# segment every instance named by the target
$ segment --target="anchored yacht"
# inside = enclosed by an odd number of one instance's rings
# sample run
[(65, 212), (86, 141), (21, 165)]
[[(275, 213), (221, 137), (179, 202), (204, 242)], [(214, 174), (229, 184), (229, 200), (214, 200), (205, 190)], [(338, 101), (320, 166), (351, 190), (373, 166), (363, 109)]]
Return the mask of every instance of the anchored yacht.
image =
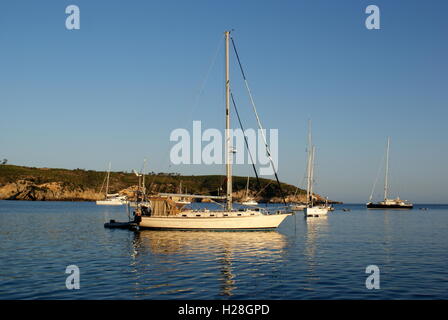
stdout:
[(375, 188), (375, 183), (372, 189), (372, 192), (370, 196), (369, 201), (366, 205), (368, 209), (412, 209), (414, 205), (406, 200), (402, 200), (398, 197), (394, 199), (388, 199), (388, 191), (389, 187), (388, 184), (389, 158), (390, 140), (389, 136), (387, 140), (386, 159), (385, 177), (384, 192), (384, 200), (376, 203), (372, 202), (373, 193)]
[(326, 204), (322, 205), (318, 205), (314, 204), (313, 186), (314, 182), (314, 167), (315, 147), (312, 143), (311, 132), (311, 121), (309, 121), (308, 144), (307, 178), (307, 202), (306, 206), (303, 210), (306, 218), (323, 216), (328, 214), (331, 209), (331, 207)]
[[(159, 194), (158, 196), (148, 197), (149, 206), (138, 206), (136, 210), (135, 222), (138, 223), (139, 228), (158, 229), (170, 230), (174, 229), (195, 230), (257, 230), (274, 229), (278, 227), (286, 217), (291, 214), (279, 212), (273, 214), (257, 209), (234, 210), (232, 206), (232, 159), (233, 149), (230, 143), (230, 98), (229, 59), (229, 49), (230, 31), (225, 31), (225, 62), (226, 121), (226, 164), (227, 188), (225, 196), (180, 195), (172, 194)], [(225, 200), (224, 208), (220, 210), (202, 210), (184, 209), (182, 204), (177, 203), (169, 198), (172, 196), (182, 196), (190, 198), (207, 198), (217, 200)], [(233, 47), (236, 53), (236, 48), (232, 38)], [(239, 64), (243, 75), (244, 75), (241, 64)], [(256, 112), (255, 105), (253, 105), (255, 113)]]
[[(111, 166), (111, 163), (109, 163), (109, 168), (106, 177), (106, 184), (105, 199), (96, 201), (97, 206), (98, 205), (111, 205), (116, 206), (126, 204), (128, 203), (127, 200), (126, 196), (121, 196), (117, 193), (113, 194), (108, 194), (109, 188), (109, 182)], [(103, 185), (104, 187), (104, 183), (103, 181)]]

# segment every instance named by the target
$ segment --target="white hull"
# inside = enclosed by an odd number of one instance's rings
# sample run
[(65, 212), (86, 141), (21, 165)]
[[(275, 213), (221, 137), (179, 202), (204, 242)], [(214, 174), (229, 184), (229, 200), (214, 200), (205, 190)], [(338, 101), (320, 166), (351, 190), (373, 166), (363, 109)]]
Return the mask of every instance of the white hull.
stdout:
[(329, 210), (328, 209), (327, 207), (308, 207), (304, 208), (304, 213), (306, 217), (313, 216), (318, 216), (327, 215)]
[(137, 207), (138, 204), (141, 204), (139, 205), (148, 207), (150, 206), (150, 202), (145, 201), (137, 203), (136, 201), (130, 201), (128, 202), (130, 207), (135, 207), (133, 208)]
[(128, 203), (125, 196), (112, 195), (108, 195), (105, 200), (100, 200), (96, 201), (96, 204), (99, 205), (107, 205), (116, 206), (126, 204)]
[(244, 202), (243, 202), (240, 204), (250, 206), (255, 206), (259, 204), (255, 201), (246, 201)]
[(180, 204), (187, 205), (192, 203), (189, 201), (174, 201), (178, 204)]
[(306, 205), (293, 205), (292, 207), (291, 205), (291, 210), (298, 211), (303, 211), (306, 207)]
[(104, 205), (117, 206), (125, 204), (123, 201), (117, 200), (100, 200), (95, 202), (97, 203), (95, 204), (100, 205)]
[[(199, 217), (193, 216), (181, 217), (183, 216), (165, 217), (147, 217), (143, 216), (139, 225), (141, 228), (160, 229), (165, 229), (170, 230), (174, 229), (193, 230), (247, 230), (274, 229), (278, 227), (281, 223), (289, 214), (266, 215), (262, 214), (250, 216), (237, 216), (232, 214), (232, 216)], [(211, 210), (210, 213), (214, 214)]]

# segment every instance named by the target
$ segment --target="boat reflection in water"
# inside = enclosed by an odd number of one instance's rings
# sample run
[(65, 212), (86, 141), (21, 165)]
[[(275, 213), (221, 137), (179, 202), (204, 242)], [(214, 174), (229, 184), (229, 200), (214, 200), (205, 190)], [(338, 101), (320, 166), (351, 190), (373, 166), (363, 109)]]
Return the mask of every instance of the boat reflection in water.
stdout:
[(153, 275), (144, 273), (155, 273), (164, 275), (158, 279), (160, 286), (168, 287), (167, 294), (174, 291), (185, 291), (190, 288), (182, 288), (182, 279), (190, 278), (198, 278), (198, 282), (203, 282), (207, 288), (215, 286), (219, 289), (219, 294), (225, 296), (233, 296), (232, 291), (236, 289), (239, 275), (234, 264), (238, 264), (240, 272), (263, 272), (263, 270), (247, 269), (241, 269), (240, 262), (255, 268), (264, 263), (281, 263), (285, 254), (285, 249), (287, 241), (285, 236), (275, 231), (253, 232), (218, 232), (196, 231), (141, 231), (135, 233), (133, 244), (133, 256), (135, 271), (145, 277), (144, 282), (153, 282)]
[(320, 279), (319, 276), (319, 272), (317, 269), (319, 266), (319, 259), (320, 258), (316, 257), (318, 251), (320, 255), (325, 254), (324, 250), (319, 247), (321, 240), (325, 238), (328, 234), (328, 215), (324, 215), (311, 219), (304, 219), (306, 223), (306, 234), (304, 250), (304, 254), (306, 266), (307, 276), (306, 275), (308, 286), (305, 286), (304, 290), (314, 290), (316, 281), (317, 283)]

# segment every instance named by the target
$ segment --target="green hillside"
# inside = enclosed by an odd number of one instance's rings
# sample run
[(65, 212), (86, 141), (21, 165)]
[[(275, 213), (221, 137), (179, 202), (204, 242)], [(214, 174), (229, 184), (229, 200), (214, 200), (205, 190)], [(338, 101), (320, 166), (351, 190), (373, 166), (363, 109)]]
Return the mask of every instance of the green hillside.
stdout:
[[(3, 164), (5, 165), (0, 165), (0, 187), (9, 183), (13, 183), (22, 180), (32, 181), (35, 184), (41, 184), (51, 182), (59, 182), (68, 187), (86, 189), (91, 189), (99, 192), (104, 183), (107, 172), (79, 169), (72, 170), (53, 168), (37, 168)], [(226, 183), (225, 176), (221, 175), (187, 176), (183, 176), (173, 173), (151, 173), (146, 176), (145, 184), (148, 190), (153, 193), (162, 192), (178, 192), (180, 183), (182, 181), (182, 190), (191, 194), (216, 195), (225, 191)], [(109, 192), (113, 193), (138, 184), (138, 179), (135, 174), (124, 172), (111, 172), (110, 177), (110, 187)], [(260, 189), (258, 189), (256, 179), (250, 177), (250, 189), (258, 193), (258, 195), (264, 199), (268, 199), (281, 196), (277, 183), (273, 180), (267, 179), (260, 179)], [(237, 192), (246, 188), (247, 177), (233, 177), (233, 191)], [(285, 195), (303, 195), (305, 191), (300, 189), (296, 191), (296, 187), (292, 185), (281, 183), (282, 188)]]

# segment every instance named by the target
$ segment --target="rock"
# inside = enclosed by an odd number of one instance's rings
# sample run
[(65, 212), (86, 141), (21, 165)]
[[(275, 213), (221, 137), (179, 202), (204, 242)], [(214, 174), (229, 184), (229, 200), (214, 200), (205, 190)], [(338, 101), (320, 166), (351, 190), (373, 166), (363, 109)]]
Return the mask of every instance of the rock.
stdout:
[(52, 201), (93, 201), (101, 199), (105, 196), (92, 189), (84, 189), (80, 187), (68, 185), (61, 182), (53, 182), (38, 184), (31, 180), (19, 180), (0, 187), (0, 199), (5, 200), (13, 200)]

